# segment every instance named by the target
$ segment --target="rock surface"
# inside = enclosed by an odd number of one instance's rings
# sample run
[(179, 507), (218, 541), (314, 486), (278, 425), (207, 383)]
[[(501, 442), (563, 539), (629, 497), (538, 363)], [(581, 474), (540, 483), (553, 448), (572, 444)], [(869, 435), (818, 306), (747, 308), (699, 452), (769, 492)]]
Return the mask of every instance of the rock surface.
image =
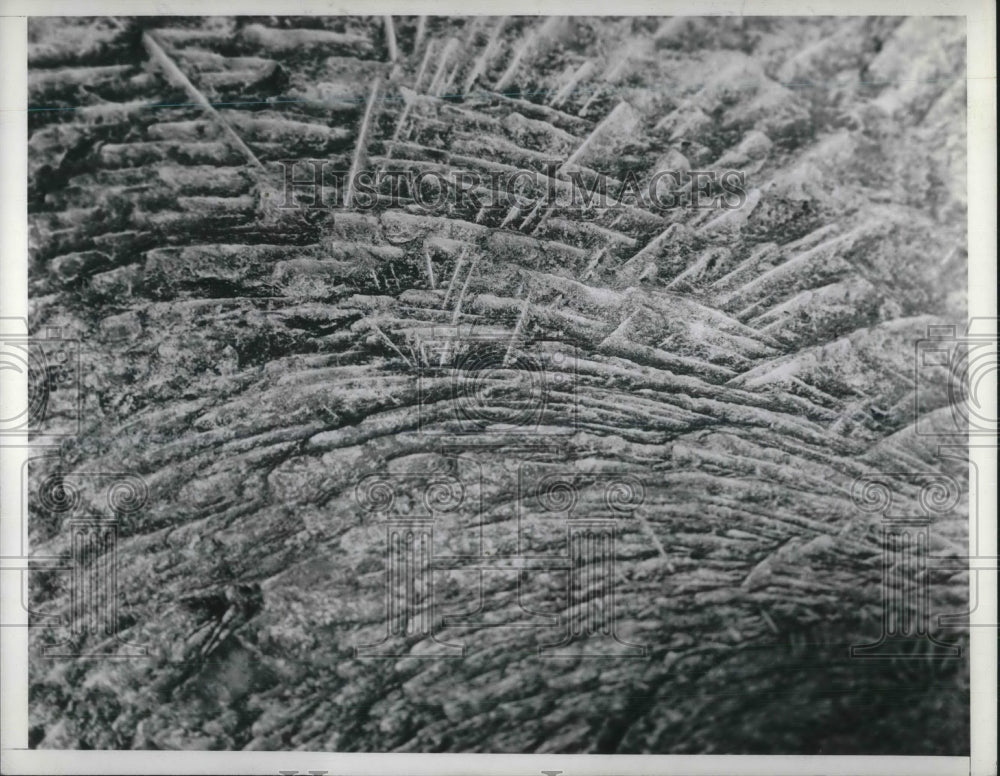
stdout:
[[(36, 656), (61, 630), (32, 629), (31, 745), (47, 748), (272, 749), (379, 751), (961, 754), (968, 750), (967, 661), (850, 659), (848, 646), (876, 641), (882, 622), (881, 516), (859, 511), (851, 493), (858, 478), (893, 471), (967, 478), (965, 459), (946, 459), (916, 430), (914, 346), (930, 325), (965, 321), (965, 31), (950, 19), (397, 19), (391, 47), (381, 18), (230, 19), (32, 19), (29, 26), (30, 105), (28, 128), (31, 329), (54, 327), (84, 343), (81, 428), (60, 453), (32, 464), (32, 492), (53, 473), (130, 472), (146, 483), (148, 503), (118, 522), (118, 633), (150, 650), (147, 659), (52, 660)], [(670, 168), (742, 170), (749, 194), (740, 211), (621, 208), (591, 213), (421, 212), (410, 204), (366, 210), (277, 208), (284, 159), (324, 159), (343, 169), (362, 156), (370, 165), (545, 171), (550, 162), (614, 181)], [(647, 649), (638, 659), (539, 656), (578, 615), (566, 607), (567, 568), (544, 561), (521, 571), (505, 558), (523, 548), (554, 558), (566, 524), (532, 512), (519, 533), (524, 477), (575, 477), (577, 515), (611, 515), (617, 528), (614, 588), (595, 588), (584, 600), (615, 612), (617, 637)], [(401, 507), (433, 481), (461, 481), (463, 500), (434, 523), (433, 638), (408, 636), (393, 659), (359, 659), (354, 651), (385, 634), (386, 516), (362, 510), (360, 484), (369, 474), (388, 477)], [(41, 556), (71, 552), (68, 516), (32, 495), (31, 544)], [(933, 614), (967, 610), (967, 575), (937, 568), (928, 571)], [(967, 543), (966, 499), (931, 525), (932, 551), (959, 559)], [(71, 616), (71, 589), (58, 575), (32, 577), (32, 610)], [(211, 116), (149, 54), (149, 33), (219, 115)], [(620, 514), (599, 501), (607, 480), (640, 483), (638, 505)], [(921, 422), (949, 427), (948, 393), (938, 374)], [(97, 488), (84, 485), (80, 511), (101, 512)], [(425, 659), (443, 644), (464, 645), (464, 658)], [(896, 497), (917, 513), (918, 488), (909, 481)], [(230, 127), (261, 164), (252, 165), (224, 128)]]

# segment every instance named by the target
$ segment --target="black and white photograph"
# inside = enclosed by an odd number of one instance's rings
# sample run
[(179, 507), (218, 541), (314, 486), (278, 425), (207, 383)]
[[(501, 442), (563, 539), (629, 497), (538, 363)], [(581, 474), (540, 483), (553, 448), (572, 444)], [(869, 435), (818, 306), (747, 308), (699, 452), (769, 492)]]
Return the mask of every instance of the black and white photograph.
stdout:
[[(0, 348), (5, 394), (0, 429), (4, 460), (4, 640), (25, 652), (17, 752), (115, 751), (288, 753), (270, 773), (306, 773), (294, 753), (594, 755), (786, 755), (934, 757), (967, 774), (978, 698), (996, 713), (996, 470), (996, 405), (995, 219), (973, 235), (969, 209), (995, 217), (996, 188), (972, 193), (969, 135), (973, 20), (963, 15), (685, 15), (564, 15), (470, 6), (468, 14), (345, 14), (277, 15), (177, 15), (167, 4), (138, 14), (27, 17), (25, 107), (10, 120), (21, 123), (19, 198), (23, 249), (4, 238), (5, 272), (18, 263), (26, 315), (4, 303)], [(992, 640), (992, 666), (970, 662), (972, 638)], [(523, 773), (575, 773), (566, 758)]]

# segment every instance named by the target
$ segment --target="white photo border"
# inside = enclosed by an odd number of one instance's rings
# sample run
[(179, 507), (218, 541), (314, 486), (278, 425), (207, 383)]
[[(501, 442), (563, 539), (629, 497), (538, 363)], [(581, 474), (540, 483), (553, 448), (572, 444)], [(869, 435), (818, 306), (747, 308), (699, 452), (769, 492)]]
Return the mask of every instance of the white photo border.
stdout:
[[(282, 771), (326, 771), (332, 774), (537, 774), (548, 770), (574, 776), (590, 774), (747, 774), (803, 776), (810, 774), (988, 775), (997, 773), (997, 637), (995, 627), (970, 627), (971, 715), (971, 757), (576, 755), (361, 754), (297, 752), (56, 751), (27, 749), (27, 629), (13, 626), (0, 632), (0, 772), (7, 774), (169, 774), (224, 773), (276, 774)], [(605, 15), (610, 5), (596, 0), (507, 0), (503, 4), (476, 0), (337, 0), (294, 0), (290, 2), (199, 0), (0, 0), (0, 316), (27, 319), (27, 16), (240, 15), (246, 14), (323, 15), (424, 14)], [(620, 0), (612, 7), (615, 15), (829, 16), (922, 15), (965, 16), (967, 20), (969, 317), (996, 317), (996, 7), (990, 0), (911, 0), (905, 4), (886, 0), (811, 0)], [(17, 553), (21, 539), (22, 468), (30, 447), (0, 444), (0, 556)], [(979, 546), (997, 547), (996, 479), (983, 478), (978, 501), (986, 512), (980, 516)], [(997, 572), (981, 572), (972, 625), (988, 623), (997, 611)], [(24, 377), (4, 375), (0, 403), (23, 406), (27, 388)], [(23, 613), (18, 599), (20, 584), (3, 584), (0, 603), (5, 623)], [(970, 463), (981, 472), (996, 472), (997, 447), (970, 447)]]

